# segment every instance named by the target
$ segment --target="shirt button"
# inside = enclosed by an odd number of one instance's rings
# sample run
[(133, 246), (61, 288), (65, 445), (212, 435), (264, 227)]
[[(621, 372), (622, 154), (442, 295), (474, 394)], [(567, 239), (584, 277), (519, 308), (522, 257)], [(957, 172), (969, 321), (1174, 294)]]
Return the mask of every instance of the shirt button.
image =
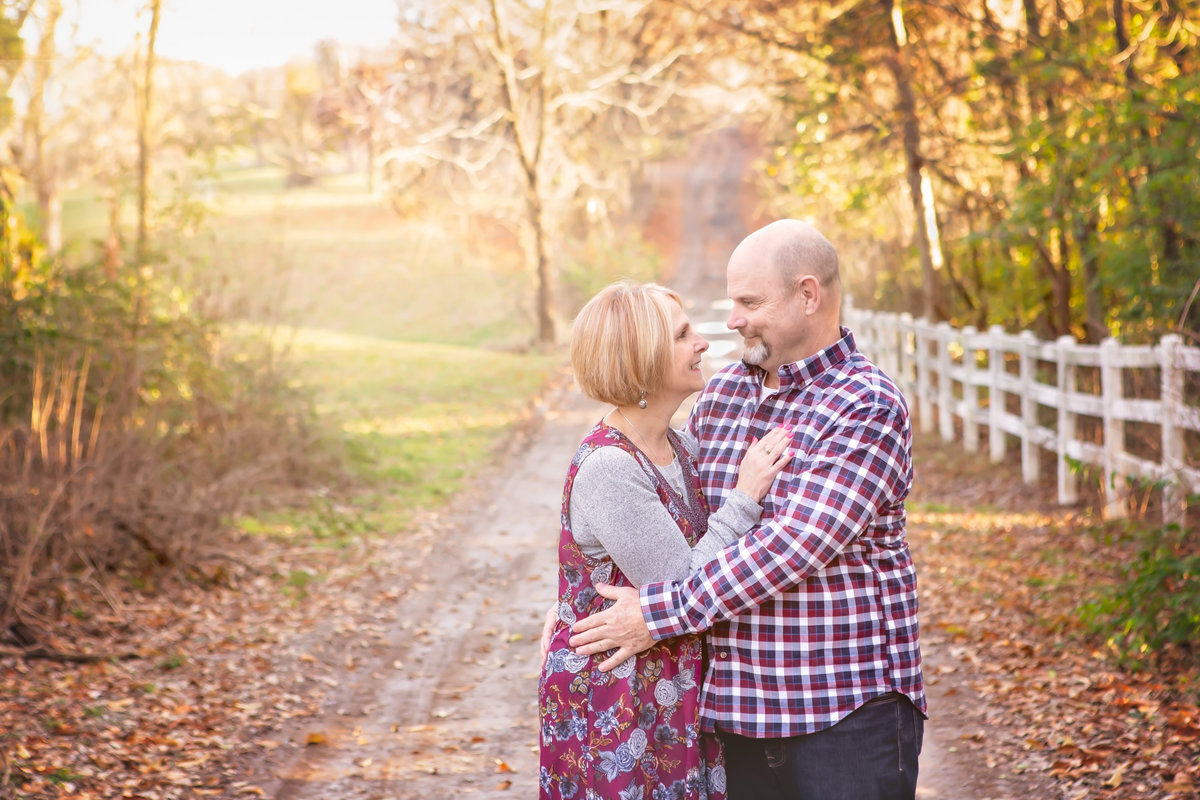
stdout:
[(728, 658), (729, 652), (726, 650), (723, 650), (719, 651), (718, 655), (720, 659), (724, 659)]

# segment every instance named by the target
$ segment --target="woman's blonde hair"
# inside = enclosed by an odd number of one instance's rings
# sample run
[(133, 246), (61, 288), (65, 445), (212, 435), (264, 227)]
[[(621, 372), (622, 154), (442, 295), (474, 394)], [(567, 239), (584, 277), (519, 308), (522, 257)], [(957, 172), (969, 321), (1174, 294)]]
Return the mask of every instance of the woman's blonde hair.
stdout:
[(671, 302), (682, 307), (682, 301), (677, 292), (657, 284), (620, 281), (604, 288), (588, 301), (574, 320), (571, 333), (570, 356), (576, 382), (585, 395), (600, 402), (621, 406), (633, 405), (646, 393), (652, 393), (660, 387), (671, 365), (673, 340)]

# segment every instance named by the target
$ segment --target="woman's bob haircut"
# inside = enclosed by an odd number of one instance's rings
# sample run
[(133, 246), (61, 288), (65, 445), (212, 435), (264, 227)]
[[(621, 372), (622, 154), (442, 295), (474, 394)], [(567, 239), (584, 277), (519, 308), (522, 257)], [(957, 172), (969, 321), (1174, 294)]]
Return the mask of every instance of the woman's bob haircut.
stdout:
[(574, 321), (571, 334), (570, 357), (576, 383), (585, 395), (600, 402), (620, 406), (635, 405), (644, 393), (651, 394), (660, 388), (671, 367), (673, 354), (672, 303), (682, 308), (682, 300), (676, 292), (658, 284), (620, 281), (604, 288), (585, 304)]

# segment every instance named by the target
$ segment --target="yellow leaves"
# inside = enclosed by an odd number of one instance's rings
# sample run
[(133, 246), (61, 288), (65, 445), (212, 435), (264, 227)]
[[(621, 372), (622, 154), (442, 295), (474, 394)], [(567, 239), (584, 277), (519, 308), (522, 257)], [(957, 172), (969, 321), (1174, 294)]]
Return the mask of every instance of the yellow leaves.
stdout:
[(1112, 788), (1120, 787), (1124, 779), (1124, 774), (1129, 767), (1131, 762), (1126, 761), (1117, 767), (1111, 776), (1103, 785)]
[(327, 741), (325, 734), (314, 731), (307, 734), (305, 738), (305, 745), (307, 746), (324, 745)]
[(1176, 773), (1170, 782), (1166, 783), (1163, 788), (1165, 792), (1195, 793), (1197, 788), (1194, 783), (1191, 776), (1186, 772), (1181, 772)]

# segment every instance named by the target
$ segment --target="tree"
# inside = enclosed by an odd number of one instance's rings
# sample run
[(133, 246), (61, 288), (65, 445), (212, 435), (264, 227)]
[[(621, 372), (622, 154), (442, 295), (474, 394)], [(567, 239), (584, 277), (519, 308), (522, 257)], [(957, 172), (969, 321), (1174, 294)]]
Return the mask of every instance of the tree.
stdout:
[[(680, 11), (654, 3), (619, 0), (597, 4), (577, 1), (462, 0), (408, 19), (403, 28), (407, 41), (392, 70), (380, 134), (386, 148), (383, 157), (394, 191), (407, 192), (428, 175), (439, 172), (456, 193), (486, 198), (494, 214), (512, 221), (524, 246), (536, 286), (535, 312), (538, 342), (549, 346), (558, 336), (555, 282), (556, 248), (568, 219), (590, 203), (595, 210), (628, 186), (622, 183), (655, 135), (672, 119), (664, 110), (679, 101), (679, 71), (700, 46), (676, 34), (681, 29), (671, 22)], [(506, 186), (516, 186), (518, 203), (512, 204)]]
[(155, 65), (157, 33), (161, 14), (162, 0), (149, 0), (150, 23), (138, 89), (137, 120), (138, 148), (137, 181), (137, 228), (136, 249), (138, 264), (144, 264), (146, 258), (147, 238), (147, 218), (150, 186), (150, 161), (152, 144), (150, 140), (151, 112), (153, 96), (153, 81)]
[(924, 161), (920, 123), (911, 73), (911, 53), (901, 0), (881, 0), (884, 11), (891, 20), (891, 51), (884, 60), (895, 81), (896, 89), (895, 107), (902, 133), (908, 187), (915, 221), (915, 235), (918, 245), (922, 270), (924, 294), (924, 317), (932, 322), (946, 316), (940, 294), (940, 274), (944, 261), (938, 230), (936, 205), (931, 185), (930, 175)]
[(49, 130), (45, 104), (48, 83), (56, 60), (56, 29), (63, 10), (61, 0), (47, 0), (35, 56), (32, 62), (28, 104), (24, 117), (25, 136), (20, 160), (23, 171), (32, 185), (38, 207), (41, 232), (46, 245), (51, 252), (58, 251), (62, 245), (61, 218), (61, 199), (58, 170), (48, 149)]
[[(1106, 4), (979, 0), (919, 0), (836, 5), (727, 0), (703, 5), (714, 31), (734, 32), (749, 46), (742, 59), (772, 66), (765, 72), (785, 99), (784, 111), (766, 119), (780, 155), (771, 172), (791, 196), (779, 205), (837, 220), (835, 227), (886, 241), (897, 217), (897, 194), (904, 185), (913, 204), (904, 216), (914, 223), (916, 252), (899, 255), (878, 247), (868, 297), (887, 308), (931, 310), (981, 326), (998, 323), (1052, 337), (1065, 334), (1096, 340), (1114, 332), (1136, 339), (1173, 329), (1196, 336), (1197, 240), (1191, 231), (1197, 218), (1198, 83), (1191, 60), (1197, 28), (1194, 9), (1181, 3), (1119, 0)], [(929, 279), (939, 239), (944, 258), (939, 278)], [(925, 216), (930, 248), (919, 226)]]
[[(13, 113), (10, 91), (24, 61), (24, 48), (21, 31), (34, 6), (34, 0), (21, 3), (5, 4), (5, 13), (0, 13), (0, 154), (8, 149)], [(6, 283), (14, 278), (20, 270), (20, 256), (18, 252), (18, 229), (15, 216), (16, 176), (8, 166), (9, 159), (0, 157), (0, 276)]]

